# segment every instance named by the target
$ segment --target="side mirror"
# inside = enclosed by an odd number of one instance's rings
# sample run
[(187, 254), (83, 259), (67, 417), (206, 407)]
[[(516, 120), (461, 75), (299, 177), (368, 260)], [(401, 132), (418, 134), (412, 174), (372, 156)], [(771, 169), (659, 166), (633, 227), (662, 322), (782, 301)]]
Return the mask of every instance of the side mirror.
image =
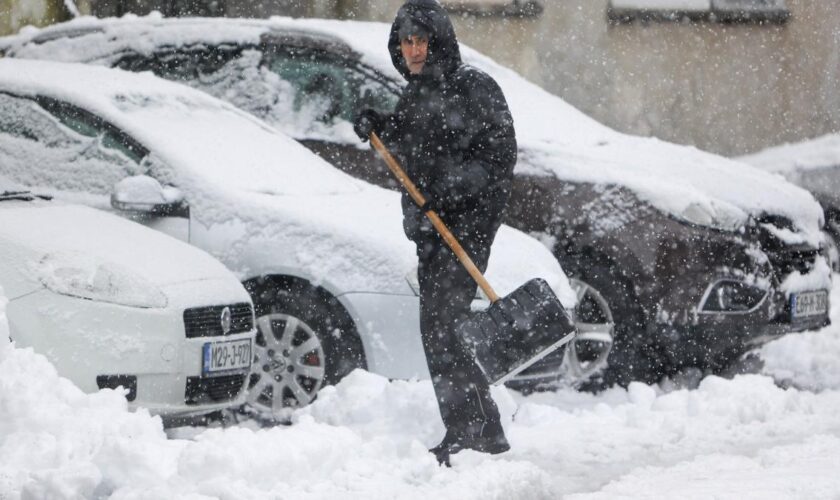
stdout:
[(121, 211), (136, 212), (159, 216), (188, 216), (188, 208), (182, 192), (178, 189), (170, 186), (164, 187), (156, 179), (143, 175), (126, 178), (114, 185), (111, 201), (111, 206)]

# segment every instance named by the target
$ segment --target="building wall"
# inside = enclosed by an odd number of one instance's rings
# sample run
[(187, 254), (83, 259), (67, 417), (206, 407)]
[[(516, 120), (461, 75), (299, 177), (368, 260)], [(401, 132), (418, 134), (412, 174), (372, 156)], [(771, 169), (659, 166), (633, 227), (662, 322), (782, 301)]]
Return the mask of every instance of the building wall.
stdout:
[[(792, 17), (786, 25), (724, 24), (705, 22), (639, 22), (623, 25), (610, 24), (606, 18), (607, 0), (544, 0), (545, 12), (536, 19), (503, 19), (496, 17), (453, 17), (460, 39), (517, 71), (600, 121), (622, 131), (653, 136), (729, 155), (745, 153), (783, 142), (795, 141), (840, 130), (840, 0), (786, 0)], [(401, 1), (385, 0), (388, 6), (365, 13), (372, 19), (390, 20)]]
[[(0, 36), (15, 33), (23, 27), (28, 25), (43, 26), (69, 19), (70, 13), (65, 6), (63, 0), (0, 0)], [(87, 0), (76, 0), (76, 4), (83, 13), (88, 11)]]

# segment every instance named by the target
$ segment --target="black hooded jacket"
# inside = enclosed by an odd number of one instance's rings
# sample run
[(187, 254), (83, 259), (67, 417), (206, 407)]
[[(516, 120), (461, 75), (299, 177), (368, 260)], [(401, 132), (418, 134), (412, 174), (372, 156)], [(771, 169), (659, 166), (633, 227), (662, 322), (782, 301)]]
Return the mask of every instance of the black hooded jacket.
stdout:
[[(500, 222), (510, 191), (517, 151), (513, 121), (501, 89), (491, 77), (479, 70), (462, 63), (457, 39), (448, 15), (435, 0), (408, 0), (399, 10), (392, 27), (388, 44), (393, 64), (409, 82), (394, 113), (386, 122), (382, 139), (397, 153), (409, 175), (424, 194), (429, 194), (433, 185), (444, 195), (435, 200), (443, 219), (463, 238), (475, 230), (489, 234), (494, 233)], [(400, 50), (400, 33), (406, 22), (421, 26), (430, 35), (427, 59), (421, 74), (411, 75)], [(408, 196), (404, 194), (403, 201), (406, 234), (414, 241), (418, 241), (417, 231), (423, 216)]]

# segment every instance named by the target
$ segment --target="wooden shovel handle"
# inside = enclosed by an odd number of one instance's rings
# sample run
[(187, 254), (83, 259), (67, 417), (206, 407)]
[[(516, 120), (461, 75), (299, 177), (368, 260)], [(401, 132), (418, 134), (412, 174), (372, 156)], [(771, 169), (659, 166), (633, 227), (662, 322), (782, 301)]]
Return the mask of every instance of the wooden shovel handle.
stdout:
[[(499, 297), (492, 288), (485, 278), (437, 213), (429, 209), (425, 214), (431, 221), (433, 225), (478, 285), (492, 302), (498, 301)], [(418, 206), (422, 207), (426, 204), (426, 199), (409, 178), (397, 161), (390, 153), (375, 133), (371, 131), (370, 138), (371, 143)]]

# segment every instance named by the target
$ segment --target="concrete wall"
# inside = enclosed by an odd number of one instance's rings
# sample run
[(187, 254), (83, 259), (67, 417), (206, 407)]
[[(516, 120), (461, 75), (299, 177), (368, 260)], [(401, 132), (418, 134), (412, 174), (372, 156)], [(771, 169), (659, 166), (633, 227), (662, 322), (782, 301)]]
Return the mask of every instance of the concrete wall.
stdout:
[[(0, 0), (0, 36), (15, 33), (23, 27), (28, 25), (43, 26), (69, 19), (71, 16), (62, 0)], [(89, 12), (88, 0), (76, 0), (76, 4), (83, 14)]]
[[(620, 130), (636, 134), (651, 135), (728, 155), (746, 153), (782, 142), (794, 141), (840, 130), (840, 0), (786, 0), (792, 16), (787, 25), (723, 24), (704, 22), (655, 22), (618, 25), (606, 21), (607, 0), (545, 0), (545, 13), (536, 19), (503, 19), (491, 17), (454, 17), (459, 39), (521, 73), (602, 122)], [(370, 19), (389, 20), (401, 2), (386, 0), (387, 7), (366, 12)]]

